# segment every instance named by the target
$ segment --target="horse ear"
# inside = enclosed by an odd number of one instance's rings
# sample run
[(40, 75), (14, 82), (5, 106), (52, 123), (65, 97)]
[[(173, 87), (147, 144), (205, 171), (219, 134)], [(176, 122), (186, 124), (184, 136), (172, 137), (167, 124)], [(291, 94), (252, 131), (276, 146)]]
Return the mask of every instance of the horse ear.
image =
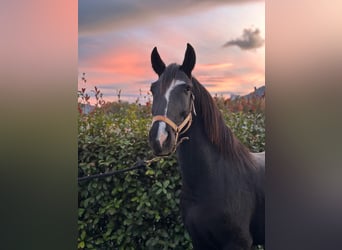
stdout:
[(180, 69), (184, 71), (190, 79), (191, 77), (191, 73), (195, 65), (196, 61), (196, 57), (194, 49), (188, 42), (187, 44), (187, 48), (186, 50), (184, 59), (182, 64), (180, 67)]
[(156, 48), (155, 46), (151, 54), (151, 61), (153, 70), (160, 76), (164, 71), (166, 66), (165, 67), (165, 63), (162, 60), (157, 50), (157, 46)]

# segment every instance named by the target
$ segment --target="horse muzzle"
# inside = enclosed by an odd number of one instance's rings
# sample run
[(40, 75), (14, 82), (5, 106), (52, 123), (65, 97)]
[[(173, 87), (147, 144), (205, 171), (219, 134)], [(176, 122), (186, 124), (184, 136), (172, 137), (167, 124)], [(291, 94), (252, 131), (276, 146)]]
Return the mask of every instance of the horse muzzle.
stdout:
[(162, 121), (154, 121), (149, 132), (149, 142), (154, 154), (157, 156), (163, 156), (170, 155), (173, 151), (175, 143), (175, 135), (173, 131), (170, 127), (169, 125)]

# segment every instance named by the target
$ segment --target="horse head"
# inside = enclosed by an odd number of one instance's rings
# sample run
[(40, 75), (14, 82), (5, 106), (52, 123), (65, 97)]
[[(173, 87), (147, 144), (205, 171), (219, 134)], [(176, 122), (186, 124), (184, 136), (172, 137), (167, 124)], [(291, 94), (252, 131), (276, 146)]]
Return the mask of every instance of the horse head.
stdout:
[(196, 62), (196, 58), (194, 48), (188, 43), (183, 62), (180, 66), (175, 63), (168, 65), (167, 67), (161, 58), (156, 47), (152, 50), (151, 57), (152, 68), (158, 76), (158, 80), (151, 84), (151, 90), (153, 97), (152, 113), (153, 121), (149, 133), (149, 141), (152, 149), (155, 155), (168, 155), (172, 153), (176, 150), (177, 145), (181, 142), (180, 135), (185, 132), (191, 126), (192, 118), (192, 113), (195, 112), (194, 107), (194, 96), (192, 92), (193, 87), (191, 74)]

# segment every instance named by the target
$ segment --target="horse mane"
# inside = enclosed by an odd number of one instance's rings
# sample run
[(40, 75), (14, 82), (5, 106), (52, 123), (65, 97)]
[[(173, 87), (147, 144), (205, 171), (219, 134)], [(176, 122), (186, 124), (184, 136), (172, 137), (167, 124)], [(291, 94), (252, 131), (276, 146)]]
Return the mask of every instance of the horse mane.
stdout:
[(203, 121), (204, 129), (210, 141), (218, 150), (224, 157), (228, 159), (232, 162), (241, 166), (254, 167), (255, 163), (247, 147), (244, 146), (236, 137), (228, 126), (226, 126), (221, 113), (218, 108), (209, 92), (192, 76), (193, 88), (193, 93), (195, 97), (195, 108), (198, 115), (200, 115)]

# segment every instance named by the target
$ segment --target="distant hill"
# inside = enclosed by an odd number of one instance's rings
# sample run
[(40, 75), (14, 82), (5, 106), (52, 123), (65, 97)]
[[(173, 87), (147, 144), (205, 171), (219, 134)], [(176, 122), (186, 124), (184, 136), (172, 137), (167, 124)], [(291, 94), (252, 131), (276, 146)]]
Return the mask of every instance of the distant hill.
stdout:
[(232, 94), (230, 98), (231, 100), (235, 100), (238, 99), (243, 98), (248, 100), (254, 97), (260, 98), (265, 97), (265, 90), (266, 90), (265, 86), (265, 85), (258, 88), (255, 87), (253, 92), (252, 92), (248, 94), (243, 96), (237, 95)]

